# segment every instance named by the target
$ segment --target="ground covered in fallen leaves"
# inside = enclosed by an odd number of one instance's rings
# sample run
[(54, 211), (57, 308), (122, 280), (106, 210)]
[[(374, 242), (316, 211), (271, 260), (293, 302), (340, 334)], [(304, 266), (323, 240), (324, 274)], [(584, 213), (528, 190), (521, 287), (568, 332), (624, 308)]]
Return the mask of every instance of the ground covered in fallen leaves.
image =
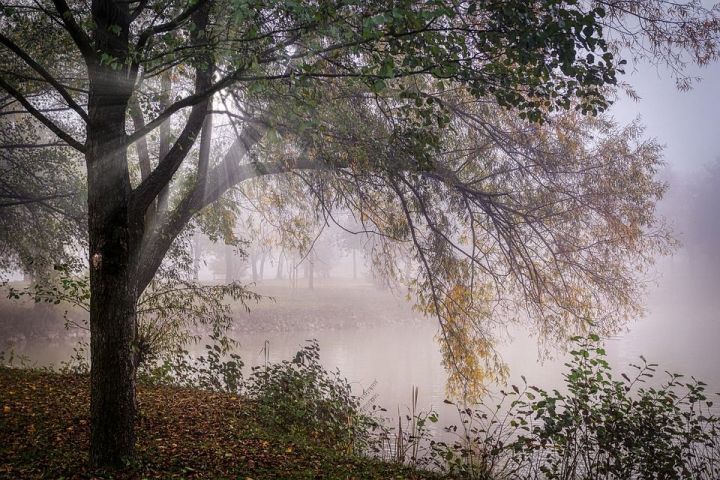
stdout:
[(89, 382), (86, 376), (56, 374), (43, 371), (0, 368), (0, 478), (7, 479), (111, 479), (203, 478), (222, 479), (263, 479), (276, 478), (299, 479), (432, 478), (428, 474), (373, 460), (345, 455), (313, 440), (283, 438), (266, 431), (254, 420), (252, 405), (237, 396), (196, 390), (164, 387), (138, 387), (140, 417), (137, 424), (137, 460), (122, 471), (100, 471), (89, 469), (87, 452), (89, 443)]

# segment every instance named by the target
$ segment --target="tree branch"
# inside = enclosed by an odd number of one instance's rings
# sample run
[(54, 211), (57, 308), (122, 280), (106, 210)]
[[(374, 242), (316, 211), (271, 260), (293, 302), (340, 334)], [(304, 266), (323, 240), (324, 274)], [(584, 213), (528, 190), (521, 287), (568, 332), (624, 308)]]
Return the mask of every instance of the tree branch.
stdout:
[(40, 196), (35, 196), (27, 195), (29, 196), (13, 195), (0, 195), (0, 198), (7, 199), (9, 200), (0, 201), (0, 208), (2, 208), (33, 203), (44, 203), (45, 201), (71, 197), (77, 195), (77, 192), (52, 194)]
[[(160, 160), (165, 159), (171, 148), (171, 131), (170, 117), (160, 125), (159, 132), (159, 144), (158, 157)], [(169, 105), (172, 87), (171, 70), (166, 70), (161, 76), (161, 80), (160, 109), (165, 110)], [(158, 195), (156, 205), (156, 215), (162, 215), (166, 213), (168, 205), (169, 193), (169, 185), (166, 185)]]
[(23, 50), (16, 44), (0, 32), (0, 42), (13, 52), (34, 70), (53, 87), (62, 97), (66, 101), (68, 106), (74, 110), (87, 124), (88, 121), (88, 115), (75, 101), (68, 92), (49, 72), (33, 59)]
[(149, 0), (140, 0), (137, 6), (133, 11), (130, 18), (131, 22), (135, 20), (143, 11), (147, 6), (149, 2)]
[(213, 119), (212, 114), (208, 113), (205, 118), (202, 129), (198, 161), (196, 187), (194, 188), (204, 191), (207, 184), (207, 178), (209, 166), (212, 140)]
[[(151, 169), (150, 157), (147, 143), (147, 139), (144, 137), (137, 141), (137, 151), (141, 176), (141, 181), (143, 181), (150, 175)], [(129, 111), (135, 130), (140, 129), (144, 127), (144, 119), (140, 105), (136, 95), (134, 96), (130, 105)]]
[[(188, 107), (192, 107), (207, 100), (211, 96), (239, 80), (247, 81), (255, 79), (250, 77), (241, 77), (246, 67), (241, 65), (233, 72), (222, 78), (213, 84), (208, 83), (207, 88), (203, 90), (196, 89), (194, 94), (188, 96), (172, 104), (146, 125), (142, 130), (136, 131), (127, 137), (127, 145), (132, 144), (158, 127), (166, 120), (178, 111)], [(298, 38), (294, 37), (286, 42), (285, 41), (268, 50), (273, 51), (285, 47), (293, 43)], [(287, 73), (280, 75), (262, 77), (268, 79), (276, 79), (289, 78), (292, 74), (288, 69)], [(269, 60), (263, 60), (264, 63)]]
[(78, 24), (75, 19), (68, 5), (65, 0), (52, 0), (55, 7), (62, 19), (64, 26), (77, 46), (88, 66), (96, 62), (97, 56), (92, 44), (92, 40)]
[[(168, 152), (161, 157), (157, 167), (132, 193), (131, 204), (131, 214), (138, 218), (143, 218), (147, 209), (154, 200), (168, 185), (174, 174), (183, 162), (195, 141), (201, 129), (208, 111), (209, 97), (206, 97), (203, 101), (193, 106), (187, 122), (178, 138)], [(203, 67), (196, 67), (195, 91), (206, 91), (211, 83), (214, 65), (205, 63), (206, 59), (197, 59), (198, 64)], [(196, 27), (193, 37), (195, 43), (198, 39), (198, 32), (203, 32), (207, 24), (209, 14), (208, 7), (197, 11), (194, 20)]]
[(248, 163), (240, 163), (248, 154), (253, 146), (257, 144), (265, 134), (266, 128), (261, 122), (255, 125), (248, 125), (243, 133), (237, 137), (220, 163), (208, 173), (208, 179), (204, 189), (197, 183), (195, 189), (187, 194), (170, 214), (166, 216), (162, 225), (152, 233), (151, 237), (145, 242), (139, 256), (138, 267), (138, 287), (141, 292), (151, 281), (167, 250), (191, 218), (198, 212), (216, 200), (232, 187), (246, 180), (265, 175), (278, 174), (300, 169), (327, 169), (329, 166), (316, 160), (310, 160), (305, 157), (267, 163), (254, 162)]
[[(162, 33), (171, 31), (177, 28), (202, 7), (208, 4), (208, 0), (197, 0), (177, 16), (168, 22), (145, 29), (140, 34), (135, 49), (138, 54), (131, 67), (131, 71), (133, 74), (138, 71), (140, 58), (143, 51), (147, 45), (148, 41), (155, 35)], [(133, 14), (133, 19), (136, 15), (143, 3), (142, 1), (137, 10)]]
[(12, 96), (31, 114), (42, 123), (56, 135), (70, 146), (82, 153), (85, 151), (85, 146), (70, 135), (48, 118), (37, 110), (22, 94), (0, 77), (0, 87)]

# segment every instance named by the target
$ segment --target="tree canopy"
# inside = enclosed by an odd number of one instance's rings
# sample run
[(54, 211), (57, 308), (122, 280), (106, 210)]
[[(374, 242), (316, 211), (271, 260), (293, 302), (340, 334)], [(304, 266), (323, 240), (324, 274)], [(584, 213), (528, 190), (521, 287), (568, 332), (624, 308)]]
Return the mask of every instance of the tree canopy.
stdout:
[[(694, 0), (681, 4), (662, 0), (574, 1), (335, 0), (326, 2), (286, 0), (1, 1), (0, 8), (0, 81), (2, 122), (30, 121), (39, 129), (12, 141), (70, 162), (83, 155), (86, 168), (88, 270), (90, 274), (93, 426), (91, 458), (97, 464), (115, 463), (132, 452), (137, 304), (174, 242), (193, 219), (232, 190), (251, 188), (284, 229), (302, 229), (337, 221), (339, 213), (352, 213), (354, 227), (377, 236), (372, 265), (388, 279), (409, 286), (420, 311), (437, 317), (442, 328), (441, 345), (454, 382), (460, 389), (503, 371), (493, 352), (494, 327), (507, 319), (527, 319), (544, 338), (564, 339), (570, 331), (589, 327), (610, 331), (639, 310), (639, 272), (670, 245), (667, 232), (654, 216), (654, 204), (664, 189), (654, 176), (661, 161), (659, 145), (644, 138), (640, 125), (618, 126), (603, 115), (618, 89), (624, 54), (670, 65), (682, 87), (689, 83), (682, 70), (687, 62), (703, 64), (716, 58), (720, 11)], [(65, 193), (40, 186), (40, 192), (1, 206), (3, 214)], [(413, 257), (412, 270), (397, 268), (398, 253)], [(30, 191), (21, 177), (11, 193)], [(11, 161), (27, 166), (30, 161), (14, 155)]]

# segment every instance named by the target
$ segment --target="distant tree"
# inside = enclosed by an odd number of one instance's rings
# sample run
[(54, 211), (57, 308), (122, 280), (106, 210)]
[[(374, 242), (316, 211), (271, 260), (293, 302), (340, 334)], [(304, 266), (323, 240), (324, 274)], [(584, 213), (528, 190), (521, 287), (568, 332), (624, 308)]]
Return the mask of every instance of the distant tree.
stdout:
[[(85, 158), (91, 303), (91, 463), (117, 466), (134, 453), (136, 304), (188, 222), (237, 184), (280, 173), (314, 198), (320, 216), (330, 216), (333, 208), (350, 207), (385, 240), (377, 254), (412, 246), (419, 268), (411, 284), (422, 310), (440, 318), (447, 361), (461, 373), (490, 351), (488, 301), (525, 306), (541, 332), (559, 336), (579, 320), (611, 324), (637, 303), (633, 271), (665, 244), (662, 232), (654, 236), (652, 206), (662, 188), (651, 179), (660, 155), (656, 146), (642, 141), (636, 127), (622, 130), (603, 119), (585, 120), (580, 114), (596, 114), (606, 108), (622, 62), (616, 61), (608, 35), (620, 45), (680, 67), (685, 57), (702, 64), (715, 56), (719, 15), (694, 1), (685, 5), (657, 0), (619, 2), (550, 0), (490, 2), (351, 0), (300, 2), (290, 0), (117, 1), (9, 0), (0, 5), (0, 86), (3, 105), (23, 112)], [(226, 128), (213, 129), (212, 119), (220, 115), (229, 122)], [(384, 272), (397, 275), (390, 261)]]
[(352, 275), (353, 279), (357, 279), (358, 275), (358, 251), (362, 252), (363, 246), (368, 242), (368, 236), (361, 224), (351, 217), (350, 219), (343, 219), (340, 231), (338, 233), (338, 246), (343, 250), (350, 253), (352, 260)]

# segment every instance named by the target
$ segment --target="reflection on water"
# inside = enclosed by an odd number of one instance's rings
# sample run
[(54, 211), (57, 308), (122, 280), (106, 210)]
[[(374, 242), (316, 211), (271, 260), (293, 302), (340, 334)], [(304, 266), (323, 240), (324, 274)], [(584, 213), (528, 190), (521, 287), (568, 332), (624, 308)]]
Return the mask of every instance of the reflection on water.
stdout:
[[(435, 339), (437, 328), (435, 322), (429, 320), (330, 330), (248, 333), (237, 334), (241, 355), (247, 366), (260, 365), (264, 362), (264, 343), (269, 340), (269, 359), (274, 362), (291, 358), (306, 339), (317, 338), (321, 351), (321, 361), (328, 369), (338, 368), (352, 383), (357, 393), (374, 384), (370, 397), (376, 396), (375, 402), (396, 413), (399, 406), (402, 413), (410, 402), (412, 386), (419, 386), (419, 407), (425, 410), (434, 408), (450, 422), (456, 421), (456, 415), (451, 415), (452, 407), (443, 404), (446, 375), (441, 364), (441, 357)], [(707, 382), (711, 392), (720, 391), (720, 372), (716, 367), (720, 362), (720, 350), (717, 346), (719, 313), (714, 301), (689, 301), (695, 293), (691, 289), (663, 286), (650, 293), (648, 316), (628, 326), (628, 332), (607, 340), (608, 357), (618, 376), (621, 371), (632, 372), (626, 365), (636, 362), (642, 353), (649, 361), (659, 363), (662, 369), (692, 375)], [(519, 383), (521, 374), (532, 384), (546, 389), (558, 387), (562, 382), (562, 369), (568, 357), (559, 353), (553, 359), (539, 360), (536, 341), (521, 330), (511, 333), (512, 340), (499, 348), (511, 369), (510, 383)], [(38, 345), (18, 345), (17, 351), (26, 355), (39, 365), (57, 364), (71, 355), (73, 343), (66, 341), (56, 341)], [(197, 345), (197, 351), (202, 351), (202, 345)]]

